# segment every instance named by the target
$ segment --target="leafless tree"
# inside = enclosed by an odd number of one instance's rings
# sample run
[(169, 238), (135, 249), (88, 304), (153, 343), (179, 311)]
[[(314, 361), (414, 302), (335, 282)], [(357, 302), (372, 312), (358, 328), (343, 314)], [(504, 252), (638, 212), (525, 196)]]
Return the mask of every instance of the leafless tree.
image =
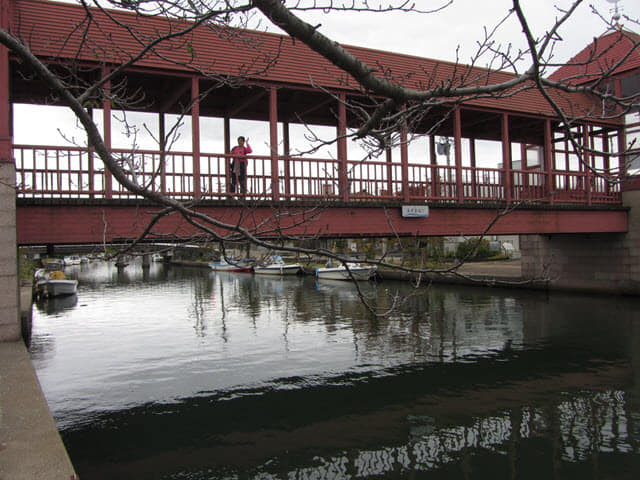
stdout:
[[(603, 88), (626, 57), (605, 68), (592, 82), (578, 84), (570, 79), (550, 80), (549, 73), (560, 64), (554, 59), (554, 46), (561, 41), (560, 30), (583, 5), (583, 0), (576, 0), (565, 9), (558, 9), (555, 22), (542, 35), (534, 36), (519, 0), (514, 0), (506, 18), (496, 19), (496, 25), (485, 28), (483, 37), (478, 39), (476, 53), (466, 64), (455, 62), (447, 79), (414, 84), (385, 65), (367, 63), (322, 33), (321, 25), (311, 25), (299, 17), (309, 12), (348, 11), (383, 15), (396, 11), (424, 15), (449, 7), (452, 1), (443, 0), (427, 11), (405, 0), (389, 0), (384, 3), (361, 0), (342, 2), (328, 0), (75, 0), (84, 10), (84, 20), (68, 38), (79, 33), (82, 39), (76, 49), (93, 49), (121, 59), (116, 66), (93, 78), (77, 75), (82, 63), (62, 66), (48, 64), (46, 59), (36, 57), (30, 49), (28, 36), (19, 36), (6, 29), (0, 29), (0, 42), (19, 58), (25, 74), (38, 76), (49, 89), (56, 102), (69, 106), (86, 132), (89, 143), (116, 180), (129, 191), (164, 207), (137, 241), (152, 232), (155, 222), (167, 215), (180, 215), (201, 232), (202, 238), (219, 241), (224, 245), (247, 241), (269, 249), (324, 256), (345, 262), (347, 257), (328, 250), (285, 244), (291, 237), (286, 231), (316, 215), (319, 207), (314, 207), (297, 219), (277, 210), (272, 219), (252, 228), (204, 215), (194, 208), (195, 202), (176, 200), (149, 187), (154, 179), (143, 181), (137, 177), (134, 156), (115, 156), (108, 147), (90, 111), (102, 97), (111, 100), (115, 108), (125, 110), (146, 101), (144, 92), (129, 89), (121, 74), (150, 55), (176, 63), (207, 78), (211, 90), (224, 85), (239, 86), (248, 76), (257, 77), (277, 64), (279, 53), (266, 52), (246, 27), (260, 29), (275, 26), (310, 48), (347, 74), (344, 84), (360, 93), (357, 99), (338, 98), (359, 121), (358, 127), (344, 135), (361, 142), (369, 156), (377, 155), (404, 141), (398, 132), (409, 131), (437, 109), (451, 112), (456, 106), (472, 100), (512, 97), (526, 90), (537, 90), (561, 119), (575, 153), (582, 162), (584, 152), (607, 154), (579, 143), (573, 126), (594, 112), (571, 110), (569, 102), (563, 101), (566, 95), (585, 94), (608, 106), (606, 118), (620, 117), (637, 107), (638, 95), (624, 96)], [(201, 59), (190, 42), (197, 29), (208, 29), (255, 52), (255, 61), (244, 65), (232, 74), (214, 75), (206, 68), (216, 59)], [(136, 51), (123, 51), (116, 40), (107, 45), (93, 45), (88, 31), (102, 28), (101, 22), (117, 23), (137, 45)], [(497, 43), (494, 37), (508, 17), (516, 17), (528, 48), (518, 50)], [(135, 12), (138, 20), (165, 18), (170, 21), (164, 31), (154, 30), (151, 36), (135, 24), (123, 25), (117, 10)], [(421, 275), (435, 271), (425, 267), (400, 267), (408, 273)], [(169, 54), (174, 49), (190, 52), (191, 58), (179, 60)], [(383, 259), (371, 262), (381, 267), (399, 268)], [(596, 174), (605, 176), (611, 173), (597, 170), (587, 162), (582, 163)], [(585, 63), (597, 62), (604, 53), (595, 52)], [(323, 140), (317, 139), (316, 148), (324, 143), (336, 143), (340, 137)], [(592, 7), (594, 15), (600, 15), (605, 26), (616, 27)], [(439, 125), (436, 120), (426, 135), (435, 135)], [(638, 26), (638, 19), (625, 17), (628, 24)], [(633, 39), (627, 55), (640, 45)], [(187, 113), (192, 105), (185, 104), (182, 112)], [(457, 272), (457, 265), (444, 272)], [(495, 218), (513, 209), (513, 204)], [(165, 137), (176, 134), (174, 128)]]

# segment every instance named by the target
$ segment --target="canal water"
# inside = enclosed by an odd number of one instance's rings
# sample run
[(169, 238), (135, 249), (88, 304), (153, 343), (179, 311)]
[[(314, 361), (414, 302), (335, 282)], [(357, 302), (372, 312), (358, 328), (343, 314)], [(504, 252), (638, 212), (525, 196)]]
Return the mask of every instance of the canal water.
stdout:
[(407, 283), (362, 284), (362, 291), (372, 307), (382, 312), (402, 298), (391, 316), (377, 317), (364, 307), (353, 284), (305, 277), (276, 278), (153, 264), (149, 270), (133, 263), (120, 274), (112, 264), (97, 263), (66, 270), (80, 282), (77, 296), (35, 304), (30, 352), (48, 402), (81, 480), (328, 479), (431, 478), (462, 479), (532, 479), (637, 478), (640, 471), (640, 299), (436, 285), (414, 291)]

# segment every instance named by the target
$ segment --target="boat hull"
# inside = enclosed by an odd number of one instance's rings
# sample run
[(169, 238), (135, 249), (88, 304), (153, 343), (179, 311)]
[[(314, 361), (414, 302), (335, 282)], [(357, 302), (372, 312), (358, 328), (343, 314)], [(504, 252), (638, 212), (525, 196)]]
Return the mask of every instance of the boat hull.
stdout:
[(235, 265), (226, 263), (210, 262), (209, 267), (213, 270), (219, 272), (228, 272), (243, 273), (247, 273), (251, 272), (251, 267), (239, 265)]
[(371, 267), (351, 267), (350, 270), (352, 277), (350, 276), (348, 271), (343, 267), (336, 267), (334, 268), (316, 268), (316, 274), (317, 278), (331, 280), (351, 280), (352, 278), (358, 281), (365, 281), (370, 279), (375, 274), (375, 268)]
[(77, 293), (77, 280), (57, 280), (51, 279), (49, 280), (43, 280), (37, 281), (35, 287), (37, 295), (38, 294), (51, 297), (71, 295)]
[(254, 273), (264, 275), (295, 275), (299, 273), (302, 269), (301, 265), (297, 264), (287, 265), (279, 265), (275, 265), (257, 266), (254, 267)]
[(78, 265), (82, 264), (80, 256), (71, 256), (69, 257), (64, 257), (64, 266), (69, 266)]

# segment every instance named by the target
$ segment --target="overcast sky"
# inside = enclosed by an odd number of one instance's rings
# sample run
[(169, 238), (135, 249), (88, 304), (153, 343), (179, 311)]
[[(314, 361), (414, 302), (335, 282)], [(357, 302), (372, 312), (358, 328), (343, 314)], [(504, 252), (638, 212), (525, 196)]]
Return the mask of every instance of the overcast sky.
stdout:
[[(477, 51), (477, 42), (483, 38), (485, 29), (491, 30), (506, 16), (511, 5), (510, 0), (493, 0), (481, 2), (477, 0), (455, 0), (445, 9), (428, 15), (415, 13), (365, 13), (343, 12), (324, 14), (320, 12), (299, 14), (313, 24), (321, 24), (320, 31), (340, 43), (444, 60), (468, 63)], [(614, 5), (606, 0), (593, 0), (582, 4), (569, 22), (559, 31), (563, 40), (556, 45), (554, 58), (560, 63), (569, 59), (606, 30), (605, 22), (592, 13), (592, 5), (607, 19), (612, 18)], [(43, 125), (37, 129), (40, 135), (34, 137), (34, 115), (31, 108), (16, 107), (14, 138), (15, 143), (67, 144), (58, 131), (58, 126), (63, 126), (67, 136), (82, 140), (84, 134), (73, 127), (73, 116), (61, 113), (59, 109), (40, 109), (37, 116)], [(550, 28), (561, 13), (558, 8), (566, 8), (573, 2), (565, 0), (522, 0), (521, 4), (534, 34), (540, 35)], [(268, 154), (268, 125), (263, 122), (238, 122), (232, 122), (232, 138), (241, 135), (250, 136), (255, 154)], [(500, 26), (495, 38), (503, 47), (510, 44), (517, 49), (525, 47), (525, 40), (516, 17), (512, 16)], [(208, 132), (220, 132), (222, 123), (220, 119), (202, 119), (201, 150), (205, 152), (222, 152), (222, 140), (219, 135), (212, 135)], [(640, 20), (640, 0), (621, 0), (618, 5), (623, 17), (621, 21), (628, 29), (640, 32), (640, 26), (625, 19), (625, 15)], [(431, 9), (447, 4), (442, 0), (415, 0), (416, 8)], [(118, 132), (114, 125), (114, 146), (125, 147), (132, 140)], [(175, 149), (190, 149), (189, 132), (185, 130)], [(138, 139), (142, 148), (153, 148), (152, 139), (142, 131)], [(292, 137), (302, 149), (304, 128), (294, 127)], [(426, 140), (422, 139), (410, 147), (410, 152), (424, 152)], [(324, 128), (317, 131), (326, 138), (332, 137), (336, 130)], [(336, 154), (330, 149), (325, 149), (316, 155), (327, 158)], [(350, 143), (350, 158), (361, 153)], [(155, 118), (147, 119), (151, 129), (155, 129)], [(270, 31), (279, 31), (271, 25)], [(289, 5), (295, 0), (286, 0)], [(267, 25), (263, 19), (262, 28)]]
[[(483, 38), (485, 28), (491, 30), (507, 15), (512, 5), (511, 0), (453, 0), (449, 6), (443, 10), (426, 15), (405, 13), (364, 14), (343, 12), (326, 15), (318, 13), (300, 15), (313, 24), (321, 23), (320, 32), (342, 43), (437, 59), (455, 61), (458, 47), (460, 62), (467, 63), (476, 52), (478, 40)], [(591, 5), (595, 8), (608, 20), (612, 18), (614, 4), (604, 0), (584, 1), (569, 22), (559, 31), (563, 40), (556, 47), (556, 59), (565, 62), (607, 29), (602, 20), (592, 13)], [(547, 31), (562, 14), (558, 8), (567, 9), (573, 2), (566, 0), (521, 0), (522, 8), (535, 35), (540, 35)], [(519, 48), (525, 48), (525, 42), (521, 27), (515, 16), (511, 16), (499, 29), (496, 40), (503, 45), (512, 44)], [(619, 13), (640, 20), (640, 0), (619, 0)], [(416, 0), (415, 5), (421, 9), (434, 8), (450, 3), (446, 0)], [(622, 18), (621, 22), (633, 31), (640, 31), (639, 27)]]

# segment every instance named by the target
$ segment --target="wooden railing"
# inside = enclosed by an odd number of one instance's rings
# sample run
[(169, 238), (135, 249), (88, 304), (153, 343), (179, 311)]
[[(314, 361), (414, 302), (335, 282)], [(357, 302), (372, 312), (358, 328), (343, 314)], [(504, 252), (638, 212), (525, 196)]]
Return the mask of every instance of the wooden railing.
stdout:
[[(524, 170), (510, 170), (464, 167), (459, 170), (452, 166), (408, 164), (408, 177), (403, 179), (401, 163), (379, 161), (347, 162), (347, 187), (340, 185), (340, 162), (334, 159), (279, 157), (277, 164), (277, 188), (280, 200), (331, 199), (363, 202), (400, 200), (415, 202), (427, 201), (489, 203), (522, 201), (552, 204), (621, 204), (620, 188), (589, 172)], [(133, 194), (111, 179), (94, 152), (85, 148), (15, 145), (16, 178), (18, 198), (136, 198)], [(220, 200), (236, 196), (229, 189), (228, 164), (231, 156), (224, 154), (200, 154), (199, 178), (194, 177), (193, 156), (190, 152), (131, 151), (114, 149), (113, 153), (136, 183), (178, 199), (194, 199), (194, 186), (199, 182), (200, 198)], [(248, 159), (246, 198), (272, 200), (274, 191), (271, 157), (251, 155)]]

